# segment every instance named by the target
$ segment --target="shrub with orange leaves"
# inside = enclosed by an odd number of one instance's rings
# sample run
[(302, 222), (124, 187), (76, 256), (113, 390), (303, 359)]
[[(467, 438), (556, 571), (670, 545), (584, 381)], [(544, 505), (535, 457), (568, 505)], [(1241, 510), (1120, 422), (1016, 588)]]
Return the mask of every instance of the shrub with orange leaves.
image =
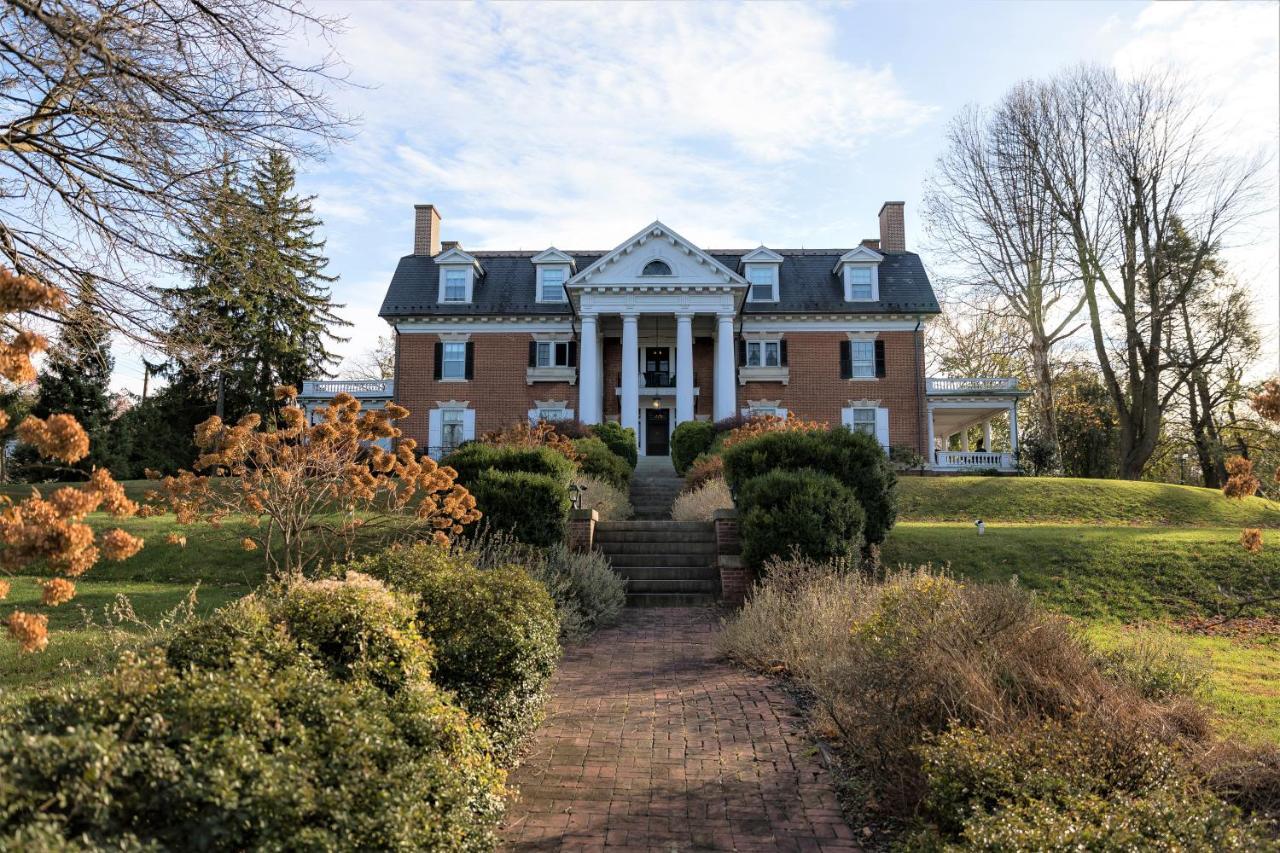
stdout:
[(1228, 497), (1240, 499), (1252, 496), (1256, 493), (1260, 485), (1260, 481), (1252, 472), (1253, 464), (1251, 460), (1238, 456), (1233, 456), (1226, 460), (1225, 465), (1229, 477), (1223, 488), (1223, 493)]
[(9, 582), (4, 580), (0, 580), (0, 600), (7, 598), (11, 590), (11, 586)]
[(1263, 547), (1263, 538), (1261, 529), (1255, 528), (1246, 528), (1242, 531), (1241, 542), (1242, 546), (1251, 553), (1260, 553)]
[(1280, 422), (1280, 378), (1273, 378), (1266, 381), (1259, 392), (1253, 397), (1251, 402), (1254, 409), (1263, 417), (1272, 421)]
[[(65, 578), (83, 574), (103, 556), (121, 560), (140, 550), (143, 541), (118, 529), (102, 536), (100, 552), (93, 529), (83, 522), (87, 514), (102, 510), (124, 518), (138, 513), (138, 507), (105, 469), (95, 469), (87, 483), (57, 488), (47, 499), (34, 489), (29, 497), (0, 511), (0, 570), (11, 573), (40, 566), (65, 576), (41, 582), (43, 604), (52, 607), (69, 601), (75, 595), (75, 584)], [(65, 305), (61, 292), (32, 278), (0, 267), (0, 342), (0, 375), (12, 382), (30, 381), (36, 375), (30, 357), (46, 347), (45, 339), (36, 333), (16, 327), (10, 315), (36, 311), (57, 312)], [(17, 428), (17, 436), (44, 456), (71, 464), (87, 457), (90, 447), (89, 436), (72, 415), (54, 414), (44, 419), (28, 416)], [(42, 650), (48, 645), (47, 616), (14, 610), (7, 618), (8, 633), (25, 653)], [(0, 599), (10, 591), (7, 581), (0, 581)]]
[(480, 438), (481, 443), (495, 446), (510, 447), (548, 447), (560, 453), (573, 462), (578, 462), (580, 458), (570, 438), (558, 432), (554, 425), (544, 420), (539, 420), (537, 424), (532, 426), (525, 422), (518, 422), (502, 430), (487, 433)]
[[(278, 388), (278, 398), (286, 402), (274, 424), (252, 414), (230, 426), (216, 416), (196, 426), (195, 437), (200, 454), (193, 468), (161, 480), (164, 499), (181, 524), (203, 522), (215, 525), (235, 516), (260, 532), (241, 541), (245, 550), (262, 550), (269, 569), (281, 574), (300, 574), (323, 557), (352, 556), (356, 534), (366, 538), (384, 534), (387, 540), (429, 537), (444, 546), (480, 517), (473, 495), (455, 482), (456, 472), (427, 458), (416, 459), (414, 440), (403, 438), (396, 424), (410, 413), (394, 403), (381, 410), (363, 411), (359, 400), (342, 393), (318, 411), (318, 421), (308, 426), (306, 414), (294, 401), (294, 388)], [(386, 438), (396, 442), (392, 451), (376, 443)]]
[(766, 433), (775, 432), (814, 431), (825, 430), (829, 427), (824, 423), (813, 421), (803, 421), (788, 412), (786, 418), (773, 415), (754, 416), (743, 425), (732, 430), (726, 434), (721, 444), (721, 449), (727, 449), (741, 442)]

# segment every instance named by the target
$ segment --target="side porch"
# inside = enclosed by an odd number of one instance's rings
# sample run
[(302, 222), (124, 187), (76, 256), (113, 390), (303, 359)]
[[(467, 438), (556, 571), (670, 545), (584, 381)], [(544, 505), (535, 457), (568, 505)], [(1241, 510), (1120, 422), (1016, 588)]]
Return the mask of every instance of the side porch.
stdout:
[(987, 470), (1011, 473), (1017, 470), (1018, 433), (1017, 402), (1030, 393), (1019, 389), (1017, 379), (1010, 377), (972, 377), (968, 378), (927, 378), (926, 383), (926, 399), (928, 432), (926, 469), (940, 473), (958, 473)]

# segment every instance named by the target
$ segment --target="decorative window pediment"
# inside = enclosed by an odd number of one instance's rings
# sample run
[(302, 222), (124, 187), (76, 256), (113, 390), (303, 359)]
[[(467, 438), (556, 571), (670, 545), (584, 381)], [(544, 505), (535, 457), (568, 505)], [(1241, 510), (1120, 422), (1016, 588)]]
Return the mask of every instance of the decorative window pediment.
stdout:
[(879, 300), (878, 277), (878, 268), (884, 256), (864, 245), (860, 246), (844, 254), (839, 260), (833, 272), (842, 277), (845, 302), (871, 302)]
[(434, 261), (439, 271), (439, 287), (438, 302), (450, 304), (467, 304), (472, 302), (476, 277), (483, 271), (476, 258), (459, 248), (455, 247), (437, 256)]

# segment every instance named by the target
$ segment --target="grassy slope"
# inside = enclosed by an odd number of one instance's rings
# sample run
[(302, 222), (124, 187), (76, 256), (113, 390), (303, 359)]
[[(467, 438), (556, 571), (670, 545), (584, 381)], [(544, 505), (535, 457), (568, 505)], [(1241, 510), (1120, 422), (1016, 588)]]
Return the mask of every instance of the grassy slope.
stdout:
[(904, 477), (899, 480), (900, 517), (908, 521), (993, 521), (1036, 523), (1076, 522), (1112, 525), (1156, 525), (1213, 527), (1280, 527), (1280, 503), (1253, 497), (1242, 501), (1227, 499), (1216, 490), (1158, 483), (1062, 478), (929, 477)]

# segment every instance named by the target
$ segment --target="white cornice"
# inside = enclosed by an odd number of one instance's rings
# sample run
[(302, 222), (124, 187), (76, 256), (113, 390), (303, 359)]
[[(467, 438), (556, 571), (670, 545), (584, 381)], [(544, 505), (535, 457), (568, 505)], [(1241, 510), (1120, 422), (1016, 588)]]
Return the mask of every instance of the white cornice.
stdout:
[(470, 316), (425, 318), (420, 320), (399, 320), (391, 323), (397, 331), (404, 334), (469, 332), (490, 333), (573, 331), (572, 319), (567, 314), (545, 318), (526, 316), (500, 316), (480, 317)]
[(575, 261), (573, 257), (553, 246), (533, 256), (530, 260), (534, 265), (543, 264), (569, 264), (571, 267), (575, 265)]
[(852, 263), (871, 263), (878, 264), (883, 261), (884, 257), (883, 255), (865, 246), (860, 245), (841, 256), (832, 272), (837, 274), (844, 265)]
[(661, 239), (719, 277), (725, 284), (746, 287), (746, 281), (737, 272), (726, 267), (701, 249), (658, 220), (636, 233), (573, 277), (569, 285), (582, 285), (625, 257), (644, 246), (650, 240)]
[(480, 264), (476, 258), (463, 250), (456, 247), (435, 256), (433, 260), (436, 266), (465, 266), (472, 265), (480, 270)]
[(757, 263), (780, 264), (785, 260), (782, 256), (762, 245), (741, 257), (740, 264)]

